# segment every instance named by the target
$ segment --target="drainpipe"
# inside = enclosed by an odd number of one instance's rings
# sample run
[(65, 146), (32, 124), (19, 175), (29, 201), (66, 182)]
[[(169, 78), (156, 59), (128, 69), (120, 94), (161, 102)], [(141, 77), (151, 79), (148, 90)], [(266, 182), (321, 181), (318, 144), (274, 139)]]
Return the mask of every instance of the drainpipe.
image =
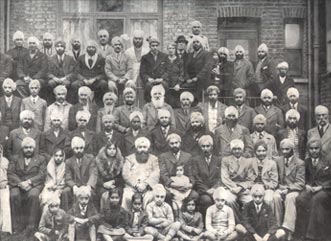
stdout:
[[(308, 47), (308, 113), (313, 113), (314, 109), (313, 108), (314, 103), (313, 102), (313, 92), (312, 73), (312, 45), (311, 41), (312, 31), (311, 21), (312, 23), (311, 8), (311, 1), (313, 0), (307, 0), (307, 23)], [(312, 117), (308, 118), (308, 125), (310, 129), (312, 126)]]
[(313, 44), (314, 64), (313, 80), (314, 88), (314, 106), (318, 105), (320, 101), (319, 96), (319, 47), (320, 49), (319, 40), (319, 23), (318, 19), (319, 15), (319, 1), (312, 1), (314, 2), (313, 9), (314, 14), (313, 17)]

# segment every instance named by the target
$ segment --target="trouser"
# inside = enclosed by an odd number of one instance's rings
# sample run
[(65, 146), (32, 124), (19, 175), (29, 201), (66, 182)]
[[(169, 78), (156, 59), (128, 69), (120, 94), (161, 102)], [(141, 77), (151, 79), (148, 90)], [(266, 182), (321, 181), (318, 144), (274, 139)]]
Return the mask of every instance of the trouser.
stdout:
[(285, 196), (285, 200), (284, 203), (285, 209), (284, 218), (282, 226), (292, 232), (294, 232), (295, 228), (296, 216), (296, 199), (299, 194), (299, 192), (290, 192)]
[(265, 191), (265, 195), (264, 200), (272, 209), (276, 219), (278, 227), (279, 226), (281, 226), (283, 219), (283, 204), (281, 195), (279, 193), (269, 189)]
[[(242, 224), (238, 224), (237, 226), (236, 224), (236, 231), (237, 231), (240, 238), (239, 240), (246, 241), (256, 241), (252, 233), (248, 233), (247, 229)], [(283, 240), (286, 234), (284, 230), (283, 229), (279, 229), (273, 234), (271, 234), (267, 241), (272, 241)], [(261, 234), (257, 233), (261, 238), (263, 238), (265, 234)]]

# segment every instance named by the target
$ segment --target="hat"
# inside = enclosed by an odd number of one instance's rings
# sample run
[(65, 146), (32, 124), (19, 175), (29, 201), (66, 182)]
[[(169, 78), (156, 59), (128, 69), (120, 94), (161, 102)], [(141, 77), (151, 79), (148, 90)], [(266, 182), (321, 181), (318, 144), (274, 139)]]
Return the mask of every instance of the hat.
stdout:
[(235, 139), (231, 141), (230, 144), (230, 149), (232, 150), (234, 148), (241, 148), (243, 151), (244, 147), (244, 144), (242, 140), (238, 139)]
[(182, 92), (180, 96), (180, 100), (182, 100), (184, 98), (188, 98), (192, 104), (193, 100), (194, 102), (194, 97), (192, 93), (187, 91), (183, 91), (185, 92)]
[(151, 144), (150, 141), (150, 140), (145, 137), (140, 137), (136, 139), (135, 142), (135, 148), (138, 148), (138, 146), (143, 145), (147, 145), (147, 148), (149, 148)]
[(277, 65), (277, 69), (284, 68), (288, 69), (289, 68), (289, 64), (288, 63), (284, 61), (285, 62), (282, 62)]
[(203, 135), (199, 138), (198, 143), (201, 147), (201, 145), (206, 145), (208, 144), (213, 145), (213, 138), (209, 135)]
[(227, 55), (228, 57), (229, 55), (229, 51), (226, 47), (223, 47), (219, 48), (217, 52), (219, 53), (217, 54), (221, 54), (222, 53)]
[(29, 85), (29, 87), (34, 86), (38, 86), (40, 88), (41, 87), (40, 82), (38, 79), (32, 79), (29, 83), (28, 87)]
[(103, 96), (103, 102), (105, 102), (105, 100), (108, 96), (109, 99), (109, 97), (114, 100), (114, 103), (116, 103), (118, 99), (117, 95), (113, 92), (106, 92)]
[(85, 143), (84, 139), (79, 137), (80, 136), (74, 136), (71, 141), (71, 147), (72, 149), (76, 147), (84, 146), (85, 148)]
[(76, 116), (76, 119), (77, 123), (80, 118), (85, 118), (87, 121), (88, 123), (91, 116), (90, 112), (85, 110), (82, 110), (77, 112), (75, 118)]
[(35, 115), (32, 111), (28, 110), (23, 110), (20, 114), (20, 121), (21, 121), (25, 118), (31, 118), (33, 121), (35, 117)]
[(300, 119), (300, 114), (297, 110), (293, 109), (289, 109), (286, 113), (285, 116), (285, 120), (288, 120), (289, 117), (296, 117), (297, 121), (301, 120)]
[(251, 192), (250, 192), (252, 196), (256, 195), (260, 195), (264, 196), (265, 192), (265, 189), (263, 185), (261, 184), (254, 184), (251, 188)]
[(136, 96), (136, 92), (133, 88), (129, 87), (126, 87), (123, 91), (123, 96), (124, 96), (129, 93), (131, 93), (135, 96), (134, 97)]
[(112, 38), (111, 44), (113, 47), (116, 43), (120, 43), (123, 47), (123, 42), (122, 38), (121, 38), (117, 36), (116, 36)]
[(164, 195), (166, 194), (166, 190), (162, 184), (157, 184), (152, 187), (153, 189), (153, 193), (154, 195), (159, 194), (164, 194)]
[(179, 35), (181, 36), (178, 36), (175, 42), (177, 44), (180, 42), (185, 42), (187, 45), (188, 41), (186, 39), (184, 35)]
[(196, 121), (197, 121), (203, 124), (204, 122), (204, 115), (203, 117), (202, 113), (198, 112), (192, 112), (190, 116), (190, 120), (191, 122)]
[(274, 96), (272, 91), (268, 89), (263, 89), (261, 92), (260, 98), (262, 99), (263, 98), (266, 96), (270, 96), (269, 97), (273, 98), (273, 96)]
[(36, 147), (36, 143), (34, 139), (30, 137), (26, 137), (22, 140), (21, 147), (24, 147), (28, 145), (33, 145), (31, 146)]
[(17, 90), (16, 89), (16, 83), (10, 78), (6, 78), (3, 82), (2, 87), (4, 87), (4, 85), (10, 85), (13, 91)]
[(267, 53), (268, 53), (268, 48), (266, 44), (264, 43), (263, 43), (258, 47), (257, 51), (263, 51)]
[(226, 117), (231, 114), (234, 114), (236, 117), (237, 119), (239, 116), (239, 114), (237, 109), (233, 106), (230, 106), (226, 108), (224, 112), (225, 117)]
[(81, 95), (79, 94), (84, 93), (88, 95), (91, 100), (92, 96), (92, 92), (90, 88), (86, 86), (83, 86), (79, 88), (78, 91), (78, 95)]
[(202, 45), (204, 41), (203, 40), (201, 36), (199, 35), (194, 35), (192, 38), (192, 43), (195, 41), (199, 41)]
[(48, 194), (47, 200), (47, 204), (49, 205), (53, 204), (53, 205), (57, 204), (60, 205), (61, 201), (59, 195), (56, 193), (50, 193), (52, 194)]
[(21, 31), (16, 31), (13, 35), (13, 40), (19, 39), (23, 39), (24, 41), (24, 33)]

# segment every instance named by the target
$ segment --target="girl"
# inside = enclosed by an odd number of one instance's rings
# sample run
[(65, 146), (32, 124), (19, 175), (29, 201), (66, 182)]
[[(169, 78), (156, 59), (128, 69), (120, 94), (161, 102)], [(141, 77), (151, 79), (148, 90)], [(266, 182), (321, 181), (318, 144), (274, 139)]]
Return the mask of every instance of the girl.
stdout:
[(10, 195), (8, 182), (7, 173), (9, 162), (4, 156), (3, 158), (3, 148), (1, 144), (0, 147), (0, 233), (12, 233), (11, 218), (10, 199)]

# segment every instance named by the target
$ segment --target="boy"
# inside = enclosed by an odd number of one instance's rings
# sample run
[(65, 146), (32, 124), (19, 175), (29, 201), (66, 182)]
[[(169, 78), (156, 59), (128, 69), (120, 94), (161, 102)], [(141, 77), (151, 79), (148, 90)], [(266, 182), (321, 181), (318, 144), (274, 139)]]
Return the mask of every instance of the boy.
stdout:
[(145, 227), (145, 232), (152, 235), (156, 239), (167, 241), (170, 241), (177, 233), (180, 228), (181, 224), (179, 222), (175, 222), (173, 212), (170, 205), (165, 202), (166, 191), (162, 184), (156, 184), (153, 189), (154, 200), (147, 205), (146, 211), (148, 215), (148, 220), (150, 227)]

